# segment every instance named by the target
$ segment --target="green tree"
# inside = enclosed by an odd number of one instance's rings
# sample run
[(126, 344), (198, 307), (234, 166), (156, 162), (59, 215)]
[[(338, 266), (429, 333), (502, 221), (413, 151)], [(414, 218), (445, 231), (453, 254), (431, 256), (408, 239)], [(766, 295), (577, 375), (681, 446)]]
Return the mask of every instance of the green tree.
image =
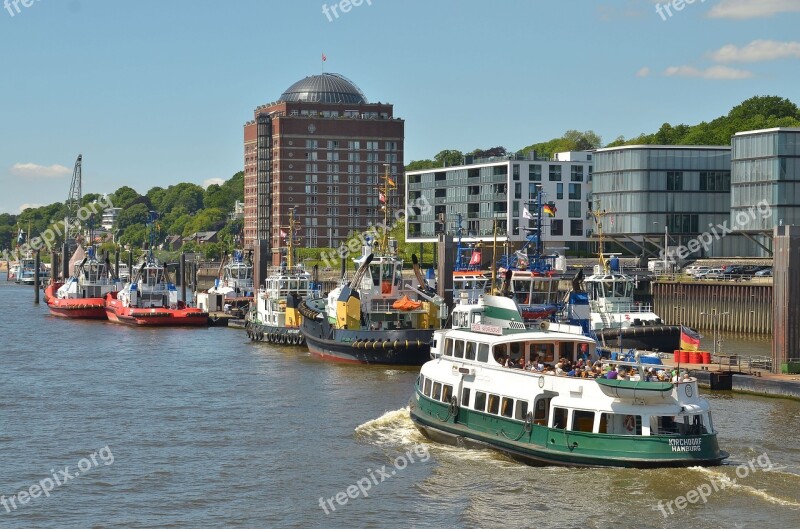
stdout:
[(143, 225), (148, 222), (149, 210), (144, 204), (139, 203), (131, 206), (121, 211), (117, 220), (117, 228), (125, 233), (130, 226)]
[(439, 167), (462, 165), (464, 161), (464, 156), (462, 152), (457, 150), (442, 150), (434, 156), (434, 159), (437, 163)]
[(118, 208), (126, 208), (138, 202), (142, 197), (141, 195), (129, 186), (122, 186), (113, 193), (110, 198), (113, 205)]

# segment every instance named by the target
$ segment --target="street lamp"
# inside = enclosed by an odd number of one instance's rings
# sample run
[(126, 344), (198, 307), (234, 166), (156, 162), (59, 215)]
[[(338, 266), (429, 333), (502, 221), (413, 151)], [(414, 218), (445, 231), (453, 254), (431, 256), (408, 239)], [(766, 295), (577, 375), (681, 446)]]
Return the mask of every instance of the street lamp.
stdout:
[(718, 337), (719, 319), (720, 317), (729, 315), (729, 312), (719, 313), (718, 314), (717, 309), (711, 309), (711, 312), (701, 312), (700, 315), (708, 316), (712, 316), (714, 319), (714, 328), (713, 326), (714, 333), (713, 354), (717, 356), (718, 350)]

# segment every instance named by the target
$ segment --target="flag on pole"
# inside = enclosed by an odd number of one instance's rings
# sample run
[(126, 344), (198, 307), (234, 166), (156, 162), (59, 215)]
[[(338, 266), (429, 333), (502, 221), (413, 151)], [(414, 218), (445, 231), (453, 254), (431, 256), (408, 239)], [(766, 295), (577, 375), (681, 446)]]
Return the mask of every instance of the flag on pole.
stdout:
[(556, 205), (552, 204), (545, 204), (542, 209), (543, 212), (548, 215), (552, 217), (554, 217), (557, 211)]
[(323, 52), (321, 57), (323, 62), (324, 62), (328, 59), (327, 58), (324, 52)]
[(379, 200), (381, 203), (385, 203), (386, 202), (386, 198), (384, 193), (383, 192), (379, 192)]
[(22, 243), (24, 242), (24, 234), (22, 229), (20, 228), (18, 233), (17, 242), (21, 244)]
[(699, 333), (685, 326), (681, 326), (680, 345), (680, 350), (695, 351), (699, 350), (700, 340), (701, 337)]
[(470, 259), (469, 264), (471, 266), (480, 265), (481, 263), (481, 251), (477, 249), (474, 249)]
[(391, 177), (387, 177), (387, 180), (390, 187), (395, 188), (396, 188), (396, 184), (392, 179)]
[(281, 229), (280, 234), (281, 237), (283, 238), (287, 237), (287, 233)]
[(533, 217), (527, 207), (523, 207), (522, 217), (526, 219), (530, 219), (531, 221), (533, 218)]

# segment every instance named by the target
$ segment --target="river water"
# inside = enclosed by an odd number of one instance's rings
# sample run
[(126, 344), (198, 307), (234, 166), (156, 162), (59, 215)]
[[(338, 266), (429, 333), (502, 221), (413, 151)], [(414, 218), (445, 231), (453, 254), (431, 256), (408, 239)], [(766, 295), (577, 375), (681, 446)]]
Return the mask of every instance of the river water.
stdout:
[[(405, 410), (418, 370), (331, 364), (310, 357), (302, 348), (282, 348), (248, 342), (242, 330), (133, 329), (108, 323), (63, 321), (49, 316), (45, 305), (33, 306), (31, 288), (0, 282), (0, 339), (2, 354), (0, 377), (0, 501), (0, 528), (352, 528), (675, 528), (800, 528), (800, 402), (726, 394), (710, 396), (722, 447), (731, 453), (730, 463), (723, 467), (654, 470), (537, 468), (520, 465), (490, 451), (472, 451), (430, 444), (414, 430)], [(708, 488), (704, 501), (676, 505), (675, 498)]]

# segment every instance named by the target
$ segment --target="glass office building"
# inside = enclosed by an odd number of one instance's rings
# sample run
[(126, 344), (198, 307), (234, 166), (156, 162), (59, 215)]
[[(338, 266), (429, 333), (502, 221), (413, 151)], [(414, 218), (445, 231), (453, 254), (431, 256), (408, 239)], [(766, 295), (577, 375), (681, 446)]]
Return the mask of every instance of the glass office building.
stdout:
[[(594, 209), (606, 212), (603, 228), (603, 234), (637, 254), (656, 255), (663, 249), (665, 226), (668, 230), (670, 247), (685, 244), (710, 228), (729, 220), (731, 200), (731, 148), (726, 146), (669, 146), (641, 145), (600, 149), (596, 151), (593, 189)], [(725, 255), (734, 250), (734, 239), (718, 241), (693, 253), (694, 258)]]
[(768, 236), (776, 225), (800, 225), (800, 128), (775, 128), (737, 133), (732, 139), (731, 220), (738, 230)]

